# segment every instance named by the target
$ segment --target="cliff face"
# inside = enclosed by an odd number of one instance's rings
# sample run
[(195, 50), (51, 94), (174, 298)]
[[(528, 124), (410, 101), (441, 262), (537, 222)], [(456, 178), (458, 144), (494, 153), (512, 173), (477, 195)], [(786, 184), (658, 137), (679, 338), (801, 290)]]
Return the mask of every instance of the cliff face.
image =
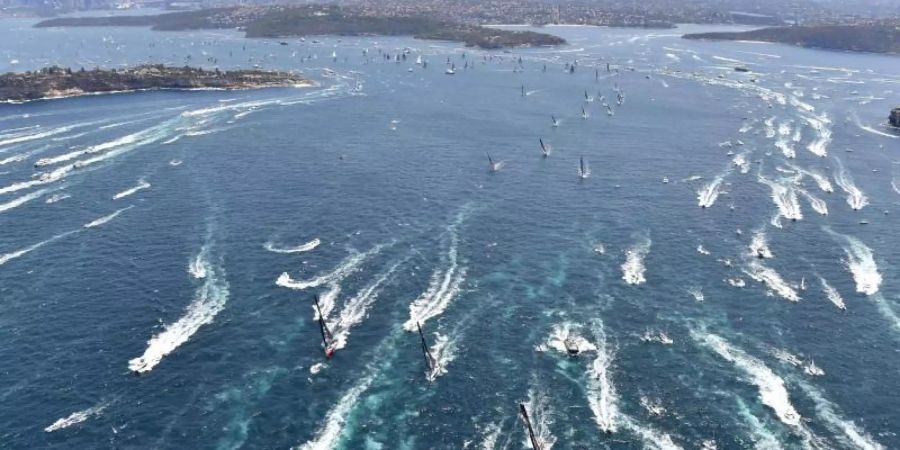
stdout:
[(894, 108), (891, 112), (889, 119), (889, 121), (892, 126), (900, 128), (900, 107), (896, 108)]
[(175, 68), (158, 65), (149, 65), (122, 70), (83, 70), (74, 71), (57, 67), (46, 68), (36, 72), (16, 73), (8, 73), (0, 76), (0, 101), (23, 101), (47, 98), (63, 97), (93, 93), (161, 89), (198, 89), (202, 88), (223, 89), (241, 89), (309, 84), (309, 81), (290, 73), (254, 70), (221, 72), (187, 67)]

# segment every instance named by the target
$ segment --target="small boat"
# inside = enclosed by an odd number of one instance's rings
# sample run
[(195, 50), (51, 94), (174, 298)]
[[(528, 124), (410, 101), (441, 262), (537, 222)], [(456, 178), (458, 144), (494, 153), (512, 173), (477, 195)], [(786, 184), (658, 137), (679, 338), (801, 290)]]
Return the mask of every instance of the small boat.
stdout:
[(489, 171), (492, 173), (498, 172), (501, 166), (502, 162), (495, 162), (489, 154), (487, 155), (489, 162)]
[(582, 106), (582, 113), (581, 115), (582, 119), (587, 119), (589, 116), (585, 109)]
[(451, 67), (446, 69), (445, 72), (445, 74), (449, 75), (453, 75), (456, 73), (455, 70), (455, 65), (451, 65)]
[(580, 354), (580, 349), (576, 340), (572, 337), (568, 337), (562, 342), (568, 354), (574, 356)]
[(557, 128), (559, 125), (559, 121), (554, 117), (556, 116), (551, 116), (551, 121), (552, 119), (551, 125), (553, 128)]
[(810, 361), (804, 368), (804, 372), (808, 375), (813, 376), (821, 376), (825, 375), (825, 371), (818, 367), (812, 359)]
[(323, 315), (320, 308), (318, 295), (314, 299), (316, 310), (318, 314), (318, 321), (323, 342), (323, 346), (326, 359), (331, 359), (336, 350), (334, 338), (324, 319)]
[(801, 291), (805, 291), (806, 289), (805, 281), (805, 277), (801, 277), (801, 281), (799, 287), (799, 288)]
[(583, 180), (587, 178), (590, 174), (590, 170), (585, 161), (583, 157), (580, 158), (579, 173), (579, 178)]
[(669, 177), (664, 177), (663, 176), (662, 181), (665, 184), (667, 184), (671, 181), (667, 178)]
[(541, 146), (542, 156), (545, 158), (549, 157), (552, 150), (553, 149), (547, 146), (543, 143), (542, 139), (539, 139), (540, 145)]

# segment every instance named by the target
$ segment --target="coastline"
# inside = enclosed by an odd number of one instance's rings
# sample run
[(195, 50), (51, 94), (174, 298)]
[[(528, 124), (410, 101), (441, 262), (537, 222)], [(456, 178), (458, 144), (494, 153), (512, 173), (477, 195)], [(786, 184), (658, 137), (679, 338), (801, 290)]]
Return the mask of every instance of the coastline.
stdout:
[(296, 83), (280, 85), (240, 86), (226, 88), (210, 87), (182, 88), (168, 88), (164, 87), (107, 91), (103, 91), (89, 92), (81, 90), (68, 90), (66, 94), (46, 96), (39, 98), (23, 100), (0, 100), (0, 104), (13, 105), (22, 105), (37, 102), (60, 100), (72, 98), (96, 96), (115, 95), (148, 92), (170, 91), (177, 92), (214, 91), (230, 92), (228, 91), (243, 91), (267, 89), (280, 88), (308, 88), (320, 86), (318, 82), (311, 80), (304, 83)]

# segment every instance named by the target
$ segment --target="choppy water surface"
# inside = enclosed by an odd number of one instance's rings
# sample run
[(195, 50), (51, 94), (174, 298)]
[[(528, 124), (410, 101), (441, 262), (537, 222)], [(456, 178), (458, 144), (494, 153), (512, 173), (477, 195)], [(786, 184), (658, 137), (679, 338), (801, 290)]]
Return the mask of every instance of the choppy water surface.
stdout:
[[(0, 379), (0, 447), (13, 448), (413, 449), (418, 448), (520, 449), (530, 446), (516, 408), (525, 403), (543, 449), (624, 448), (899, 448), (900, 294), (897, 225), (900, 178), (898, 135), (883, 123), (900, 86), (896, 58), (799, 49), (779, 45), (683, 41), (680, 31), (548, 27), (570, 41), (569, 47), (492, 53), (409, 39), (331, 38), (286, 41), (246, 40), (232, 32), (159, 33), (136, 29), (34, 30), (25, 20), (5, 20), (0, 70), (26, 70), (50, 64), (114, 67), (148, 61), (300, 70), (320, 83), (317, 87), (234, 92), (163, 92), (108, 95), (0, 106), (0, 296), (0, 356), (5, 363)], [(317, 294), (338, 353), (325, 362), (312, 299)], [(435, 368), (426, 374), (416, 323), (423, 325)], [(584, 351), (577, 357), (565, 356), (567, 337)], [(383, 59), (409, 47), (406, 62)], [(581, 156), (591, 176), (578, 176)]]

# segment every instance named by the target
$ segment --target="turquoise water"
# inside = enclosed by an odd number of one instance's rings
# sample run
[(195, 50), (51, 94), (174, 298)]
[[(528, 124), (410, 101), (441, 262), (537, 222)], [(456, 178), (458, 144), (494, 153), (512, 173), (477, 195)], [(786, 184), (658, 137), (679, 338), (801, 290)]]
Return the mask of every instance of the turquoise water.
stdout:
[[(544, 448), (893, 448), (900, 447), (897, 344), (900, 333), (896, 206), (900, 196), (897, 133), (883, 126), (898, 85), (897, 58), (799, 49), (780, 45), (684, 41), (677, 31), (548, 27), (571, 42), (568, 47), (492, 53), (403, 38), (334, 38), (276, 41), (242, 39), (237, 32), (158, 33), (139, 29), (33, 30), (27, 20), (3, 20), (1, 70), (26, 70), (50, 64), (111, 67), (148, 61), (299, 70), (319, 83), (314, 87), (231, 92), (141, 92), (0, 106), (0, 265), (0, 354), (6, 363), (0, 377), (0, 446), (7, 448), (410, 448), (528, 448), (517, 404), (526, 402)], [(311, 301), (318, 294), (339, 350), (326, 362)], [(438, 369), (427, 374), (417, 335), (407, 331), (421, 321)], [(584, 351), (575, 358), (560, 352), (568, 336)], [(380, 55), (410, 49), (406, 62), (389, 62)], [(577, 171), (582, 156), (591, 170), (584, 180)], [(538, 138), (554, 149), (542, 159)], [(503, 164), (490, 173), (486, 154)], [(448, 58), (457, 74), (444, 75)], [(577, 59), (575, 74), (562, 70)], [(413, 64), (420, 53), (429, 66)]]

